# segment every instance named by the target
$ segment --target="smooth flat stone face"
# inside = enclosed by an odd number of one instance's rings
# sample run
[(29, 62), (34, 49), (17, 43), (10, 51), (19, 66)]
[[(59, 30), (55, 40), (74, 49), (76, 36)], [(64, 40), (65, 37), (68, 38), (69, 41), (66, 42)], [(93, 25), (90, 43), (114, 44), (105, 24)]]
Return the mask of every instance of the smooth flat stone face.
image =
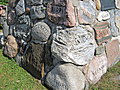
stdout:
[(118, 61), (119, 60), (117, 60), (120, 53), (119, 46), (119, 41), (117, 39), (112, 41), (106, 45), (106, 52), (108, 60), (108, 67), (112, 66), (112, 65)]
[(112, 36), (111, 37), (111, 33), (109, 29), (109, 23), (105, 21), (103, 22), (99, 22), (94, 25), (94, 27), (96, 34), (95, 36), (98, 44), (103, 44), (101, 43), (106, 42), (110, 41)]
[(41, 76), (40, 74), (40, 79), (42, 76), (42, 71), (44, 59), (44, 55), (45, 53), (44, 48), (44, 44), (38, 44), (30, 43), (29, 47), (26, 48), (28, 48), (24, 57), (24, 61), (25, 59), (27, 63), (31, 65), (40, 72)]
[(51, 22), (58, 24), (60, 24), (68, 26), (75, 26), (76, 22), (75, 14), (74, 11), (74, 7), (71, 0), (53, 0), (53, 2), (48, 3), (47, 10), (48, 17)]
[(51, 47), (51, 51), (53, 56), (57, 58), (58, 61), (71, 62), (75, 64), (82, 65), (88, 64), (91, 59), (93, 58), (96, 45), (95, 47), (94, 32), (94, 31), (91, 27), (87, 26), (85, 27), (76, 27), (68, 29), (63, 30), (59, 30), (56, 34), (53, 35), (53, 39)]
[(50, 27), (45, 23), (43, 22), (39, 22), (35, 24), (32, 29), (32, 34), (31, 32), (32, 36), (32, 40), (36, 42), (46, 42), (48, 39), (51, 33)]
[(62, 65), (58, 65), (53, 68), (47, 75), (45, 80), (45, 84), (52, 88), (54, 90), (83, 90), (85, 86), (85, 82), (86, 80), (83, 74), (80, 70), (79, 67), (77, 68), (78, 67), (72, 64), (64, 64)]
[(102, 75), (106, 73), (107, 69), (107, 59), (105, 54), (102, 55), (98, 56), (95, 56), (93, 59), (90, 63), (90, 64), (87, 65), (84, 71), (85, 73), (85, 75), (88, 80), (91, 84), (95, 84), (100, 80)]
[(115, 7), (115, 0), (100, 0), (101, 2), (101, 10), (105, 10), (114, 9)]

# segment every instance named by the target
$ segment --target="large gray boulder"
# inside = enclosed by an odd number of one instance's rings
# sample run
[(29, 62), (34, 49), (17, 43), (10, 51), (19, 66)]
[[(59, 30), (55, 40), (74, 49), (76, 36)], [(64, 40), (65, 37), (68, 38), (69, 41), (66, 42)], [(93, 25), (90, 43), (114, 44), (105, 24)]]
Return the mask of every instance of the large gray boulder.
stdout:
[(80, 27), (75, 27), (62, 30), (60, 30), (56, 33), (53, 35), (53, 39), (51, 47), (51, 51), (53, 56), (55, 57), (58, 62), (61, 61), (67, 62), (71, 62), (75, 64), (82, 65), (88, 64), (91, 59), (93, 58), (96, 45), (95, 43), (94, 36), (94, 30), (89, 26), (78, 26)]
[(82, 72), (81, 71), (79, 66), (76, 66), (72, 64), (68, 63), (69, 64), (61, 64), (56, 66), (48, 73), (46, 77), (45, 84), (54, 90), (82, 90), (84, 89), (86, 84), (86, 80)]

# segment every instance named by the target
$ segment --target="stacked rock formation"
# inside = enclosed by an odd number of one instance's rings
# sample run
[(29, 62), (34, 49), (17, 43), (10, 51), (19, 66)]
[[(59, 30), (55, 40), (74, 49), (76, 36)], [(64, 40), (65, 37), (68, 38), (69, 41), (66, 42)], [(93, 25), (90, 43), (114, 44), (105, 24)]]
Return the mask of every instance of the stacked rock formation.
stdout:
[[(104, 0), (10, 0), (8, 7), (8, 13), (7, 22), (9, 26), (8, 34), (7, 38), (7, 42), (14, 42), (13, 45), (6, 43), (5, 46), (4, 51), (6, 55), (12, 58), (14, 57), (17, 63), (25, 68), (32, 73), (33, 71), (39, 74), (34, 73), (35, 76), (39, 76), (40, 80), (42, 78), (43, 82), (48, 88), (52, 88), (54, 90), (79, 90), (88, 89), (89, 84), (94, 84), (98, 82), (103, 74), (106, 73), (107, 69), (115, 64), (119, 61), (119, 57), (120, 51), (119, 52), (120, 34), (120, 5), (119, 0), (110, 0), (112, 1)], [(9, 37), (14, 37), (13, 41), (9, 41)]]

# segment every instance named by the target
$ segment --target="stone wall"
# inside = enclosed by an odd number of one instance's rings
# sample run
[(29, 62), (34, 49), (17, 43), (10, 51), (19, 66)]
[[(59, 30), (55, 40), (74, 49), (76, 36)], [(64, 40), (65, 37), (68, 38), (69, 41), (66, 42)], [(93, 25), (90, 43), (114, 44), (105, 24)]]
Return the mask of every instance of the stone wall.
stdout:
[(79, 90), (88, 89), (89, 84), (96, 84), (100, 79), (103, 74), (106, 73), (107, 69), (115, 64), (119, 61), (119, 57), (120, 51), (119, 52), (120, 34), (120, 0), (9, 0), (8, 10), (7, 21), (9, 28), (6, 33), (9, 35), (5, 36), (6, 42), (4, 49), (4, 54), (11, 58), (15, 58), (18, 64), (26, 69), (35, 76), (42, 80), (44, 85), (55, 90)]

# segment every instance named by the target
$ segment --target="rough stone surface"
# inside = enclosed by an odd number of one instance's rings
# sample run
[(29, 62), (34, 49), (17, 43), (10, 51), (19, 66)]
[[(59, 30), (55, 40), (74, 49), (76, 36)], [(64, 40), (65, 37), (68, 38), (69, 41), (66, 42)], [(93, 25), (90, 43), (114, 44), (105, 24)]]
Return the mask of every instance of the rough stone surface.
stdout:
[(106, 10), (115, 9), (115, 0), (108, 0), (110, 1), (106, 0), (100, 0), (101, 2), (101, 10), (104, 10), (102, 11)]
[(95, 36), (98, 43), (98, 44), (102, 44), (103, 42), (107, 42), (111, 40), (111, 33), (109, 29), (109, 23), (105, 21), (103, 22), (97, 22), (94, 26), (95, 31), (96, 35)]
[(15, 38), (11, 35), (10, 34), (7, 38), (7, 41), (4, 48), (4, 54), (9, 57), (11, 58), (16, 56), (18, 52), (18, 45)]
[(112, 66), (115, 62), (116, 64), (116, 61), (119, 61), (117, 59), (120, 53), (119, 46), (119, 41), (117, 39), (112, 41), (106, 45), (106, 52), (108, 60), (108, 67)]
[(120, 35), (119, 29), (117, 27), (115, 23), (115, 10), (113, 9), (111, 10), (109, 10), (110, 16), (112, 18), (109, 19), (110, 25), (111, 34), (114, 36), (116, 36)]
[(64, 64), (62, 65), (58, 65), (53, 68), (47, 75), (46, 77), (45, 84), (52, 88), (54, 90), (83, 90), (85, 88), (85, 84), (86, 80), (83, 74), (78, 67), (72, 64)]
[(95, 49), (94, 31), (91, 27), (87, 26), (85, 27), (76, 27), (68, 29), (58, 31), (57, 33), (53, 35), (53, 39), (54, 39), (51, 46), (51, 51), (53, 56), (57, 58), (58, 61), (72, 62), (72, 63), (80, 65), (84, 65), (88, 63), (89, 63), (89, 61), (93, 58)]
[(57, 24), (62, 24), (68, 26), (75, 26), (76, 22), (75, 14), (74, 10), (73, 1), (69, 0), (54, 0), (48, 4), (47, 8), (47, 12), (49, 20)]
[(86, 77), (88, 81), (92, 84), (96, 84), (100, 79), (102, 75), (106, 73), (107, 69), (107, 59), (105, 54), (99, 56), (95, 56), (91, 62), (89, 63), (91, 64), (86, 65), (86, 67), (84, 71)]
[(91, 24), (95, 21), (96, 15), (96, 10), (97, 12), (94, 2), (90, 0), (91, 1), (86, 1), (82, 2), (84, 1), (79, 1), (78, 15), (78, 18), (79, 24)]
[(117, 27), (119, 30), (120, 33), (120, 10), (116, 10), (115, 15), (115, 23)]
[(31, 20), (32, 19), (41, 19), (45, 18), (45, 10), (44, 12), (45, 7), (42, 6), (44, 5), (39, 5), (41, 6), (33, 6), (30, 11)]
[(108, 11), (101, 11), (100, 13), (99, 11), (98, 18), (97, 16), (98, 21), (108, 20), (110, 17), (110, 15)]
[(100, 45), (96, 48), (95, 53), (97, 55), (99, 55), (104, 53), (105, 51), (105, 47), (102, 45)]
[(97, 11), (98, 10), (102, 9), (101, 8), (101, 4), (100, 0), (96, 0), (94, 1), (95, 3)]
[(44, 44), (37, 44), (31, 43), (29, 46), (27, 51), (26, 52), (26, 56), (25, 54), (24, 58), (28, 64), (32, 65), (32, 66), (42, 73), (42, 66), (44, 62), (44, 54), (45, 56), (44, 48)]
[(16, 20), (16, 13), (14, 9), (8, 12), (7, 24), (8, 23), (10, 25), (14, 24)]
[(29, 26), (30, 26), (31, 21), (29, 16), (27, 15), (23, 15), (19, 17), (17, 21), (18, 24), (25, 24)]
[(14, 35), (15, 37), (26, 40), (30, 38), (27, 37), (30, 35), (30, 30), (28, 25), (26, 24), (18, 24), (15, 26)]
[(120, 0), (115, 0), (116, 7), (119, 9), (120, 9)]
[(19, 1), (16, 6), (15, 8), (16, 12), (16, 13), (18, 16), (23, 14), (24, 12), (25, 14), (25, 4), (24, 0), (19, 0)]
[(32, 29), (32, 40), (37, 43), (38, 42), (43, 42), (47, 41), (51, 33), (50, 27), (45, 23), (43, 22), (40, 22), (36, 23)]
[(43, 2), (43, 0), (26, 0), (26, 4), (29, 5), (41, 5)]

